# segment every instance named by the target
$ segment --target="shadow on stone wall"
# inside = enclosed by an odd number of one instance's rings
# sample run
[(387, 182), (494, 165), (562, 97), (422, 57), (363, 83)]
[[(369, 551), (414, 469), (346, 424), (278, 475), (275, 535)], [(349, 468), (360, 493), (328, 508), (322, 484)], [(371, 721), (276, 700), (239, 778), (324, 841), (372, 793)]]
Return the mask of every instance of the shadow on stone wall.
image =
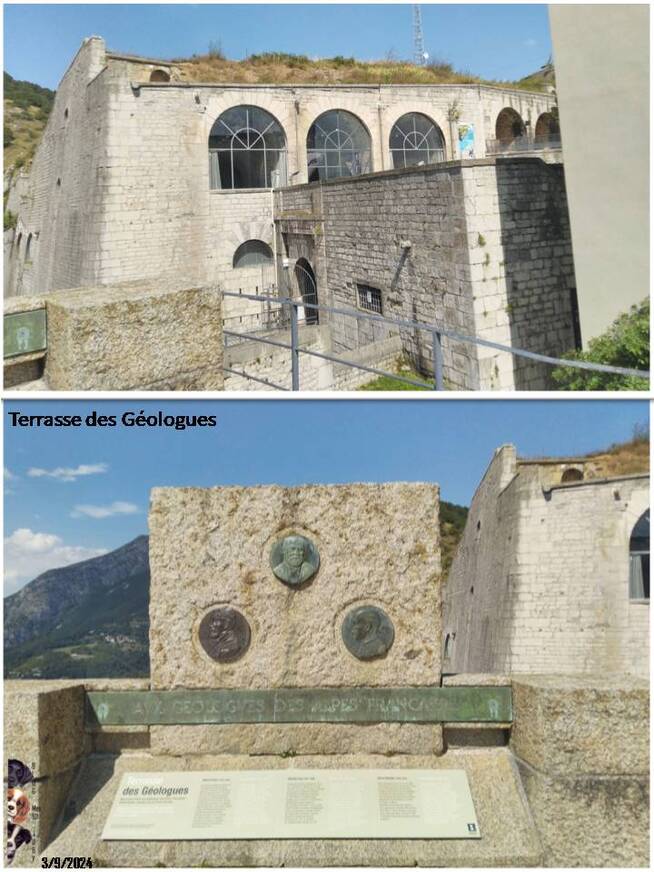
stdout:
[[(500, 222), (500, 241), (504, 251), (504, 266), (512, 346), (556, 357), (576, 347), (575, 328), (576, 291), (568, 208), (562, 164), (547, 164), (537, 158), (497, 159), (496, 173)], [(548, 389), (553, 387), (551, 365), (513, 356), (515, 389)]]

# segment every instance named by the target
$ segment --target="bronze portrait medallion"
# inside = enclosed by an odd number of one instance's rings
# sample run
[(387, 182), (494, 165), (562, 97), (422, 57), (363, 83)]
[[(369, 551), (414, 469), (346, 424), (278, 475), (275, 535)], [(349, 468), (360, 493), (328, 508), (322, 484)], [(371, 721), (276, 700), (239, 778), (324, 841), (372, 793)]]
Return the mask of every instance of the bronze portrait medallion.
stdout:
[(306, 537), (299, 535), (289, 535), (275, 542), (270, 553), (270, 566), (275, 576), (284, 583), (292, 587), (300, 586), (312, 578), (318, 570), (320, 563), (320, 556), (314, 544)]
[(354, 609), (347, 614), (342, 624), (341, 633), (343, 641), (349, 652), (359, 659), (366, 660), (381, 656), (391, 648), (394, 640), (394, 626), (390, 619), (382, 609), (374, 606), (361, 606)]
[(220, 607), (208, 612), (203, 618), (199, 627), (199, 640), (206, 653), (214, 660), (221, 663), (228, 663), (239, 659), (248, 649), (251, 637), (250, 627), (244, 616), (238, 611), (230, 607)]

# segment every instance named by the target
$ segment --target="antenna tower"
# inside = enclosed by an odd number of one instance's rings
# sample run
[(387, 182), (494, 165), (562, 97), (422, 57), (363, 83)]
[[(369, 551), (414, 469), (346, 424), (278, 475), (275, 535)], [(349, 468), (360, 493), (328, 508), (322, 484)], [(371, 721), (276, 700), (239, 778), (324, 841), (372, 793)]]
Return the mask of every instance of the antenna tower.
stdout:
[(421, 10), (420, 5), (413, 5), (413, 19), (414, 63), (419, 66), (425, 65), (428, 58), (427, 52), (425, 51), (422, 24)]

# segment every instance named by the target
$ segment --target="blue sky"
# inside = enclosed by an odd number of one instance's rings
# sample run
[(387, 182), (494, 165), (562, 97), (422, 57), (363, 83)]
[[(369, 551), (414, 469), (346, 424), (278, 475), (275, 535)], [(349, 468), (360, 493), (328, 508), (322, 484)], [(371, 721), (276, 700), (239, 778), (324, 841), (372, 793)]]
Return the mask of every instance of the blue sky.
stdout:
[[(588, 452), (631, 437), (635, 424), (647, 422), (647, 404), (642, 401), (534, 401), (477, 401), (261, 400), (252, 401), (75, 401), (5, 402), (5, 592), (9, 594), (44, 570), (97, 555), (146, 532), (149, 491), (152, 486), (193, 486), (408, 481), (428, 481), (440, 484), (443, 499), (467, 506), (497, 446), (512, 441), (522, 456), (562, 455)], [(87, 414), (93, 410), (119, 416), (127, 410), (183, 415), (216, 414), (218, 427), (183, 431), (145, 428), (73, 429), (13, 428), (8, 412), (20, 410), (28, 414)]]
[[(412, 58), (412, 4), (331, 4), (4, 4), (4, 67), (12, 76), (55, 88), (84, 37), (102, 35), (112, 50), (168, 59), (206, 53), (210, 42), (221, 43), (224, 53), (233, 60), (264, 51), (283, 51), (317, 57), (340, 55), (379, 60), (392, 50), (398, 58)], [(548, 60), (551, 48), (546, 4), (422, 4), (425, 47), (432, 57), (450, 61), (456, 67), (490, 79), (516, 79), (535, 71)]]

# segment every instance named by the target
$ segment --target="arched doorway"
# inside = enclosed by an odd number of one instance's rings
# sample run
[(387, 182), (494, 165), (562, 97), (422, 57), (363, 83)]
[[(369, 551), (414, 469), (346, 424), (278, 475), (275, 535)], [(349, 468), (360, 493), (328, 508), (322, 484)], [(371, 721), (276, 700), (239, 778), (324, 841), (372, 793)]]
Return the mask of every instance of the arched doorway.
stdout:
[[(309, 262), (305, 258), (301, 258), (296, 262), (295, 269), (295, 275), (302, 298), (304, 302), (309, 304), (318, 305), (317, 285), (314, 272)], [(319, 322), (319, 310), (306, 307), (304, 311), (304, 320), (307, 325), (317, 325)]]
[(507, 107), (500, 111), (496, 121), (496, 139), (505, 146), (509, 146), (517, 139), (525, 135), (525, 125), (520, 115), (513, 108)]

